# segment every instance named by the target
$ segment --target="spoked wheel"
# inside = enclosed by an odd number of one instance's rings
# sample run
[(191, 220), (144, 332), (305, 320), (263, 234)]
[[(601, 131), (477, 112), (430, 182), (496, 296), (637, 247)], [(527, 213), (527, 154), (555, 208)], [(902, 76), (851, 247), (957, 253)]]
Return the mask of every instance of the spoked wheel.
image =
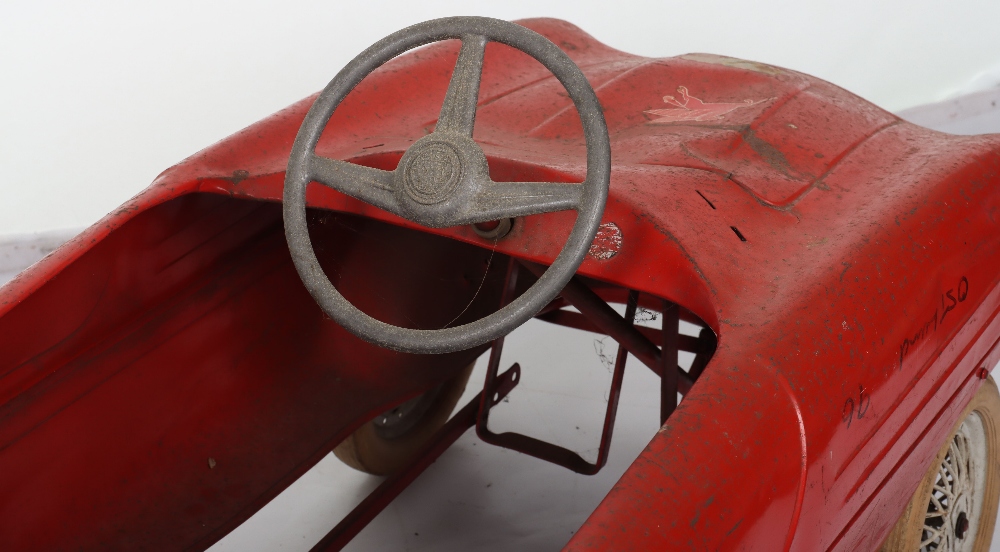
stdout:
[(1000, 495), (1000, 456), (998, 452), (997, 423), (1000, 418), (1000, 395), (992, 378), (988, 378), (964, 412), (960, 422), (942, 448), (911, 501), (882, 548), (883, 552), (988, 552), (992, 539)]
[(409, 461), (435, 434), (446, 422), (465, 389), (473, 368), (474, 362), (456, 375), (435, 388), (377, 416), (359, 428), (334, 449), (334, 454), (346, 464), (358, 470), (375, 475), (389, 475), (403, 468)]

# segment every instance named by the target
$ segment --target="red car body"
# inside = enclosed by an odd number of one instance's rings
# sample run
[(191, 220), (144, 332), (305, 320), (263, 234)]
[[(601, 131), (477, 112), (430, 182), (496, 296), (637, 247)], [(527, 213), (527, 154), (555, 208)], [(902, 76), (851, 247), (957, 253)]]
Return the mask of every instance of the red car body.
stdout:
[[(678, 303), (715, 331), (719, 345), (707, 368), (659, 432), (568, 544), (569, 550), (865, 550), (877, 548), (893, 526), (957, 418), (1000, 357), (1000, 137), (954, 137), (914, 126), (826, 82), (785, 69), (710, 54), (651, 60), (610, 49), (563, 21), (522, 21), (560, 46), (584, 71), (604, 109), (612, 144), (612, 176), (602, 235), (578, 271), (609, 301), (635, 289), (654, 311), (663, 299)], [(283, 239), (280, 202), (287, 155), (312, 98), (307, 98), (167, 169), (149, 188), (0, 289), (0, 545), (5, 549), (204, 549), (248, 518), (365, 421), (457, 373), (486, 348), (429, 357), (385, 351), (354, 337), (323, 315), (299, 282)], [(495, 244), (467, 228), (426, 229), (323, 187), (309, 190), (313, 241), (335, 284), (362, 309), (385, 321), (439, 328), (476, 296), (468, 318), (493, 311), (503, 282), (485, 265)], [(487, 155), (493, 180), (581, 181), (585, 168), (585, 148), (576, 111), (548, 70), (521, 53), (495, 44), (487, 48), (475, 136)], [(440, 43), (399, 57), (369, 76), (336, 111), (317, 151), (330, 157), (392, 170), (407, 146), (433, 128), (457, 53), (456, 43)], [(570, 213), (523, 217), (495, 247), (500, 255), (550, 265), (573, 222)]]

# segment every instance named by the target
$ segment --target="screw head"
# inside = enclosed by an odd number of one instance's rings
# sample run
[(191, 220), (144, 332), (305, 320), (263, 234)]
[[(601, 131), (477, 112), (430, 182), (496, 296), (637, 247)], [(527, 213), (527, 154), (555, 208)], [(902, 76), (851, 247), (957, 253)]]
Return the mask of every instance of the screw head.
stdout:
[(977, 375), (979, 379), (986, 379), (989, 375), (989, 371), (984, 367), (980, 367), (977, 372)]
[(473, 224), (472, 227), (476, 234), (485, 239), (494, 239), (498, 240), (506, 236), (510, 231), (513, 225), (513, 219), (508, 218), (504, 218), (496, 221), (490, 221)]

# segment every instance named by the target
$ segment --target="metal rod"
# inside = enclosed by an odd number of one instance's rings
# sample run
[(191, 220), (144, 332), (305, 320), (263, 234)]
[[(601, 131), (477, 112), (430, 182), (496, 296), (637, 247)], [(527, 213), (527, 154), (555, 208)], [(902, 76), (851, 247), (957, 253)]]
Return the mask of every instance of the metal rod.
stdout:
[[(487, 371), (487, 379), (483, 394), (483, 401), (477, 423), (477, 434), (484, 442), (510, 449), (565, 467), (575, 472), (587, 475), (593, 475), (599, 472), (606, 463), (609, 453), (628, 351), (624, 345), (619, 345), (599, 448), (597, 461), (593, 463), (588, 462), (577, 453), (566, 448), (525, 435), (512, 432), (494, 433), (488, 428), (489, 410), (498, 403), (490, 386), (492, 381), (489, 373), (494, 373), (499, 362), (504, 340), (499, 339), (494, 342), (494, 346)], [(626, 307), (626, 319), (633, 320), (637, 308), (639, 293), (630, 290)]]
[(713, 331), (708, 328), (702, 328), (698, 338), (696, 348), (690, 349), (686, 349), (682, 342), (681, 349), (691, 351), (697, 353), (693, 361), (689, 373), (695, 381), (700, 377), (717, 347), (717, 339)]
[[(655, 371), (659, 371), (660, 351), (653, 342), (649, 340), (631, 325), (626, 323), (621, 316), (594, 292), (574, 276), (567, 284), (563, 290), (561, 295), (589, 319), (592, 324), (603, 333), (610, 336), (623, 345), (637, 358)], [(537, 277), (544, 273), (544, 267), (531, 263), (523, 263), (525, 267)]]
[[(430, 442), (425, 445), (410, 464), (402, 470), (388, 477), (319, 542), (311, 548), (311, 552), (331, 552), (341, 550), (446, 450), (471, 427), (475, 425), (481, 401), (485, 398), (482, 392), (465, 406), (440, 429)], [(499, 377), (499, 385), (493, 390), (495, 401), (502, 400), (519, 381), (519, 366), (515, 365)]]
[[(477, 434), (482, 438), (484, 430), (488, 433), (487, 429), (489, 412), (494, 403), (489, 399), (495, 385), (504, 343), (504, 335), (493, 341), (489, 360), (487, 366), (480, 409), (477, 414)], [(499, 309), (505, 307), (512, 299), (516, 288), (519, 271), (519, 265), (512, 257), (508, 263), (504, 286), (501, 293)]]
[[(586, 316), (580, 313), (566, 310), (549, 310), (539, 314), (535, 318), (552, 324), (595, 333), (602, 333)], [(678, 349), (698, 354), (704, 347), (702, 339), (687, 335), (679, 334), (678, 339)], [(652, 327), (640, 326), (633, 327), (652, 342), (660, 340), (660, 330)], [(703, 327), (703, 336), (707, 330)], [(711, 331), (706, 332), (713, 335)]]
[[(594, 472), (595, 473), (605, 466), (608, 458), (613, 432), (626, 363), (628, 355), (628, 351), (623, 345), (619, 344), (614, 369), (612, 381), (601, 440)], [(639, 295), (638, 291), (630, 290), (626, 307), (625, 319), (630, 322), (634, 320)]]
[(678, 305), (664, 300), (662, 314), (662, 353), (660, 422), (662, 426), (677, 407), (678, 380), (678, 348), (679, 320)]
[[(562, 296), (588, 318), (595, 328), (619, 342), (636, 358), (658, 375), (662, 375), (661, 350), (636, 328), (630, 324), (575, 275), (562, 291)], [(676, 367), (676, 354), (671, 368), (676, 374), (678, 390), (684, 395), (689, 391), (693, 383), (688, 374)], [(533, 263), (521, 261), (522, 265), (539, 278), (546, 268)], [(669, 303), (676, 309), (676, 304)]]

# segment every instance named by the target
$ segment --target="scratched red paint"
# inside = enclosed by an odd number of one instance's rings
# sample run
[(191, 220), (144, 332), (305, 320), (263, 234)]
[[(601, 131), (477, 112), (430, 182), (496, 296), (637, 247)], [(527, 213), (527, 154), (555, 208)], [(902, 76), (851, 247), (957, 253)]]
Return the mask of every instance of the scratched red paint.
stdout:
[(588, 252), (590, 256), (598, 260), (608, 260), (617, 255), (621, 248), (623, 242), (621, 229), (613, 222), (608, 222), (600, 225), (597, 233)]

